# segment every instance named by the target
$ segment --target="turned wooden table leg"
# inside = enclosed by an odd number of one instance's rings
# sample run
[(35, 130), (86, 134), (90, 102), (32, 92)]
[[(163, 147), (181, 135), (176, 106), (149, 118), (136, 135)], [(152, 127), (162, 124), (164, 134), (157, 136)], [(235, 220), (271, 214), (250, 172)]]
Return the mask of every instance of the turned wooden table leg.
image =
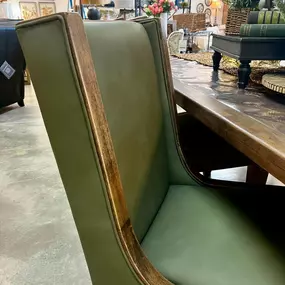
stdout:
[(238, 87), (242, 89), (245, 89), (248, 84), (249, 80), (249, 78), (251, 71), (250, 62), (252, 61), (246, 60), (242, 60), (241, 59), (240, 64), (238, 71)]
[(257, 165), (255, 164), (251, 165), (249, 165), (247, 170), (246, 183), (260, 185), (265, 185), (267, 181), (268, 176), (268, 172)]
[(218, 71), (219, 69), (220, 62), (222, 57), (221, 53), (220, 53), (216, 51), (215, 51), (212, 57), (213, 63), (213, 69), (214, 71)]

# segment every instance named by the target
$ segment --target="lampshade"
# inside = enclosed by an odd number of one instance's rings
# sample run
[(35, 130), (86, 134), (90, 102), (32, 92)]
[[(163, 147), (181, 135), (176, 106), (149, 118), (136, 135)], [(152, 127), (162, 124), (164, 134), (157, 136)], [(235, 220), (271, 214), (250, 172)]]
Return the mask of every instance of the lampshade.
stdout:
[(134, 5), (135, 1), (133, 0), (115, 0), (115, 8), (118, 9), (134, 9)]
[(218, 0), (212, 0), (211, 8), (218, 9), (216, 8), (221, 8), (221, 2)]

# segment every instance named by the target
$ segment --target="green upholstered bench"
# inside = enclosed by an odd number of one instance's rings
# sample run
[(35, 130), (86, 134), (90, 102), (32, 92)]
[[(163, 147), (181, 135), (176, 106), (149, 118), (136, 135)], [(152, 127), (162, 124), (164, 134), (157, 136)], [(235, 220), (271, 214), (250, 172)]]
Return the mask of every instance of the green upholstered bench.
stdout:
[(189, 170), (182, 155), (178, 140), (176, 125), (176, 114), (170, 66), (166, 45), (162, 38), (159, 19), (140, 19), (137, 23), (128, 21), (83, 23), (78, 14), (57, 14), (22, 23), (16, 28), (29, 68), (49, 137), (77, 227), (93, 283), (97, 285), (133, 285), (137, 284), (160, 285), (281, 285), (285, 284), (284, 257), (283, 203), (285, 194), (278, 189), (265, 190), (252, 188), (217, 188), (204, 186)]

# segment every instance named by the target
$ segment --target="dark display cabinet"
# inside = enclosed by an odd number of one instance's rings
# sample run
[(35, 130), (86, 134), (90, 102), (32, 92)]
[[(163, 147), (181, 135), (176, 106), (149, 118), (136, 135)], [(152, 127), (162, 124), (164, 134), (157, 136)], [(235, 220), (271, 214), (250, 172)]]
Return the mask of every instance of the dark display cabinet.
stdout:
[(17, 103), (21, 106), (24, 106), (24, 73), (26, 65), (24, 57), (19, 43), (15, 29), (15, 25), (20, 21), (17, 20), (4, 20), (0, 20), (0, 67), (4, 65), (6, 66), (5, 73), (9, 77), (14, 71), (14, 74), (8, 79), (0, 70), (0, 108), (12, 104)]

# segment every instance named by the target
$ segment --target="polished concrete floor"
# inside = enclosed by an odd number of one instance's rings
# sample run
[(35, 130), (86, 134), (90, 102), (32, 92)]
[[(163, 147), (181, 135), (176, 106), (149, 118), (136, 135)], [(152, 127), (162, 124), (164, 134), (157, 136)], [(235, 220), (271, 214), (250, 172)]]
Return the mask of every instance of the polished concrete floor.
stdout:
[[(0, 164), (1, 169), (0, 176), (0, 285), (43, 285), (47, 284), (66, 285), (87, 285), (91, 283), (88, 271), (78, 236), (69, 206), (45, 129), (32, 86), (26, 86), (26, 107), (21, 108), (16, 105), (0, 110), (0, 151), (1, 155)], [(215, 179), (245, 181), (246, 168), (212, 172)], [(270, 175), (268, 183), (273, 184), (281, 184)]]
[(87, 285), (91, 283), (88, 271), (79, 239), (65, 193), (58, 171), (41, 115), (32, 87), (27, 85), (26, 92), (26, 107), (20, 108), (16, 105), (1, 110), (0, 119), (0, 151), (1, 155), (0, 166), (0, 285), (40, 285), (44, 284), (71, 285)]

